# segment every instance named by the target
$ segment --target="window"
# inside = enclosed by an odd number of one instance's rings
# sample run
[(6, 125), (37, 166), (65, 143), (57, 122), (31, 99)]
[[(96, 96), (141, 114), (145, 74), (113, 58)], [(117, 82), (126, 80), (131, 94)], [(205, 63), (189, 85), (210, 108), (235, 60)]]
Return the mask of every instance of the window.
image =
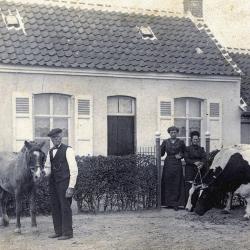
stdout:
[(60, 127), (63, 131), (63, 143), (68, 144), (70, 115), (69, 116), (70, 104), (70, 97), (66, 95), (56, 94), (40, 94), (34, 96), (34, 137), (36, 141), (40, 141), (47, 140), (47, 149), (50, 147), (49, 140), (47, 136), (48, 132), (53, 128)]
[(183, 139), (185, 141), (186, 145), (190, 145), (189, 138), (190, 132), (195, 130), (201, 132), (202, 111), (201, 113), (202, 105), (202, 103), (200, 99), (192, 98), (177, 98), (175, 99), (174, 100), (174, 124), (180, 129), (179, 134), (179, 138)]
[(23, 19), (20, 15), (17, 9), (16, 10), (15, 12), (10, 12), (12, 11), (8, 10), (8, 13), (9, 14), (5, 13), (0, 9), (1, 14), (3, 21), (4, 22), (7, 29), (9, 30), (13, 29), (18, 30), (22, 30), (25, 35), (26, 35), (26, 32), (24, 26)]
[(134, 99), (130, 97), (122, 96), (111, 96), (113, 97), (108, 97), (108, 115), (134, 115)]
[(141, 35), (143, 39), (148, 39), (153, 40), (157, 39), (152, 30), (150, 27), (151, 26), (141, 26), (139, 29)]

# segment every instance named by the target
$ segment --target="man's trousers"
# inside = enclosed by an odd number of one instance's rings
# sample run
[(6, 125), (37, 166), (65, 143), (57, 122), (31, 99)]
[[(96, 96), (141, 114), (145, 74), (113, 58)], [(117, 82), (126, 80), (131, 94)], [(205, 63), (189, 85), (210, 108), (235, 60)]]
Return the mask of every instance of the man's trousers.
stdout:
[(66, 191), (68, 187), (69, 181), (69, 179), (64, 180), (56, 183), (56, 182), (51, 179), (49, 187), (50, 187), (51, 203), (52, 214), (54, 229), (56, 234), (68, 236), (69, 235), (73, 235), (72, 222), (72, 212), (71, 208), (72, 198), (67, 198), (65, 197)]

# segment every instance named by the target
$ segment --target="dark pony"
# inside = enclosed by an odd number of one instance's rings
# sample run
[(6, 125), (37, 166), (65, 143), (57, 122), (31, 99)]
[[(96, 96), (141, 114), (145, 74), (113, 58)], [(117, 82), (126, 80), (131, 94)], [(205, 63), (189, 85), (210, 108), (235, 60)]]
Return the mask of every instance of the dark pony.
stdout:
[(21, 233), (21, 227), (20, 218), (22, 205), (21, 202), (21, 197), (23, 193), (27, 193), (30, 198), (30, 205), (31, 225), (35, 232), (37, 229), (36, 217), (35, 204), (35, 187), (38, 182), (45, 176), (44, 167), (45, 162), (46, 158), (45, 153), (41, 149), (45, 142), (39, 144), (32, 142), (25, 141), (24, 145), (20, 152), (16, 153), (2, 152), (0, 154), (0, 212), (2, 217), (1, 222), (2, 225), (7, 226), (9, 222), (6, 209), (7, 197), (7, 193), (13, 194), (15, 198), (16, 206), (16, 226), (15, 233)]

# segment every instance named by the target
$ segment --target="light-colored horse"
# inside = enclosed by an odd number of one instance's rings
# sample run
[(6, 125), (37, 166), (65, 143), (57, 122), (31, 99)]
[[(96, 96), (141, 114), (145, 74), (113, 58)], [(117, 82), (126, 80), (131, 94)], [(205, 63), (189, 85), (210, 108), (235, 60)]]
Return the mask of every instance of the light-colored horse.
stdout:
[(25, 141), (24, 145), (20, 152), (16, 153), (2, 152), (0, 154), (0, 202), (1, 224), (5, 226), (9, 225), (9, 221), (6, 209), (6, 205), (7, 199), (6, 200), (7, 193), (13, 194), (15, 196), (16, 208), (16, 226), (15, 233), (21, 233), (21, 225), (20, 220), (22, 204), (21, 203), (21, 195), (26, 192), (29, 196), (30, 202), (30, 206), (31, 224), (33, 231), (37, 231), (36, 215), (35, 200), (35, 196), (36, 192), (35, 189), (36, 185), (45, 175), (44, 169), (44, 165), (46, 157), (44, 152), (40, 149), (43, 147), (44, 143), (39, 144), (32, 142)]

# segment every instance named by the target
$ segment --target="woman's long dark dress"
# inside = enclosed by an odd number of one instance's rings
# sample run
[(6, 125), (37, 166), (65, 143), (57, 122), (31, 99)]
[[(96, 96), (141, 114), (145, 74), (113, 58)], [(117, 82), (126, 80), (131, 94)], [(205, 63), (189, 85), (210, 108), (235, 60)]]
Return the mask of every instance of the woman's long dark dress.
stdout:
[[(199, 146), (200, 145), (191, 145), (187, 147), (186, 146), (186, 150), (184, 154), (184, 158), (186, 163), (185, 170), (185, 183), (186, 201), (187, 201), (189, 194), (189, 189), (191, 188), (192, 184), (187, 182), (188, 181), (193, 181), (196, 176), (198, 169), (196, 165), (194, 163), (198, 161), (203, 163), (203, 166), (201, 170), (201, 176), (203, 176), (205, 174), (206, 170), (206, 154), (204, 148)], [(200, 176), (197, 175), (197, 181), (201, 180), (200, 179)]]
[(184, 185), (183, 170), (182, 166), (181, 159), (176, 159), (175, 155), (177, 154), (184, 155), (185, 147), (184, 142), (177, 138), (173, 144), (170, 139), (164, 140), (161, 146), (161, 156), (164, 156), (166, 152), (167, 154), (164, 162), (164, 166), (162, 176), (162, 206), (172, 207), (185, 206), (185, 194)]

